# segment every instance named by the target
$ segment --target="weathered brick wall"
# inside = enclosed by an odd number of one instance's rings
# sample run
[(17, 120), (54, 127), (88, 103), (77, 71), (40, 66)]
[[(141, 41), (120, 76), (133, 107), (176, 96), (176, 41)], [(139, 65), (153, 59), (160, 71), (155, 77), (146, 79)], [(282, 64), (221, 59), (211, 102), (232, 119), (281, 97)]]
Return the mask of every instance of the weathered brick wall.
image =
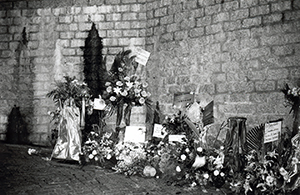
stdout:
[(286, 82), (294, 86), (300, 77), (300, 57), (299, 53), (300, 39), (300, 2), (288, 0), (218, 0), (178, 1), (166, 0), (164, 1), (152, 1), (147, 4), (147, 30), (146, 49), (152, 52), (151, 60), (148, 66), (148, 75), (155, 98), (163, 103), (165, 112), (175, 112), (172, 108), (172, 100), (174, 92), (194, 91), (198, 100), (204, 105), (213, 99), (215, 104), (215, 134), (221, 123), (231, 116), (242, 116), (247, 118), (247, 127), (250, 128), (261, 123), (284, 117), (286, 126), (291, 127), (291, 115), (289, 115), (289, 109), (284, 106), (284, 97), (280, 90)]
[[(283, 106), (284, 98), (280, 90), (284, 83), (295, 85), (300, 75), (299, 69), (300, 17), (300, 3), (296, 0), (185, 0), (94, 0), (87, 1), (75, 0), (57, 1), (39, 0), (8, 0), (0, 2), (0, 41), (1, 77), (0, 136), (4, 139), (7, 117), (13, 105), (18, 104), (30, 125), (31, 141), (37, 144), (47, 144), (49, 118), (46, 111), (53, 109), (53, 102), (44, 95), (53, 88), (54, 78), (67, 74), (75, 75), (82, 80), (83, 54), (81, 48), (94, 21), (104, 44), (104, 54), (108, 55), (108, 69), (112, 61), (114, 55), (131, 44), (143, 47), (150, 52), (151, 56), (146, 68), (146, 76), (149, 81), (153, 100), (159, 102), (165, 115), (173, 113), (172, 104), (173, 94), (176, 92), (195, 91), (197, 100), (204, 106), (213, 99), (215, 103), (215, 131), (221, 123), (231, 116), (240, 116), (247, 117), (247, 128), (274, 119), (285, 118), (285, 125), (290, 127), (291, 115), (287, 115), (290, 109)], [(18, 60), (17, 49), (25, 26), (28, 43), (24, 49), (28, 54), (25, 60)]]
[[(104, 48), (103, 53), (107, 55), (107, 63), (109, 69), (115, 55), (130, 45), (134, 45), (143, 47), (145, 45), (146, 17), (144, 6), (141, 0), (123, 0), (105, 1), (99, 0), (83, 1), (79, 0), (75, 1), (37, 1), (33, 0), (27, 1), (11, 1), (9, 0), (0, 2), (0, 55), (1, 63), (0, 68), (1, 94), (0, 98), (1, 102), (0, 109), (0, 130), (1, 140), (5, 139), (5, 135), (7, 122), (7, 117), (11, 110), (14, 104), (20, 106), (21, 112), (27, 121), (30, 134), (30, 141), (35, 144), (41, 144), (45, 145), (49, 144), (49, 117), (47, 113), (49, 110), (53, 110), (53, 103), (51, 99), (44, 97), (48, 92), (53, 89), (54, 80), (65, 75), (75, 76), (79, 79), (83, 79), (82, 71), (83, 67), (83, 54), (82, 47), (93, 22), (95, 23), (100, 35), (103, 39)], [(22, 40), (22, 32), (25, 26), (27, 45), (21, 51), (27, 53), (25, 60), (18, 60), (18, 46)]]

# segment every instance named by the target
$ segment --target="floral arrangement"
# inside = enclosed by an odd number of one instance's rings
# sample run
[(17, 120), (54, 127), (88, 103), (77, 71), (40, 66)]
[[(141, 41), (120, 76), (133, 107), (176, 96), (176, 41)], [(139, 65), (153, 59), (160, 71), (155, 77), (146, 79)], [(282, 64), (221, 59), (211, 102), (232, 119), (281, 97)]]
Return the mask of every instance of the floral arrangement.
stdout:
[(176, 185), (194, 187), (200, 185), (212, 185), (216, 187), (221, 187), (225, 182), (225, 170), (223, 165), (224, 161), (224, 157), (223, 152), (219, 151), (206, 150), (201, 147), (196, 148), (192, 145), (185, 143), (173, 142), (165, 142), (161, 141), (157, 146), (151, 145), (147, 151), (147, 158), (150, 165), (156, 169), (159, 177), (160, 177), (165, 181), (171, 184)]
[(135, 56), (131, 56), (131, 50), (127, 50), (117, 54), (108, 75), (105, 85), (105, 89), (101, 95), (101, 97), (105, 102), (106, 106), (106, 110), (107, 116), (109, 116), (116, 112), (117, 114), (117, 128), (121, 123), (121, 121), (124, 117), (126, 125), (129, 125), (132, 106), (141, 106), (146, 105), (150, 108), (152, 103), (150, 99), (151, 94), (147, 91), (148, 83), (142, 80), (139, 76), (135, 74), (136, 70), (138, 64), (134, 60)]
[(299, 177), (298, 175), (299, 157), (297, 154), (300, 144), (293, 144), (291, 141), (291, 136), (287, 136), (287, 134), (283, 132), (281, 142), (277, 148), (271, 151), (265, 152), (267, 153), (263, 155), (261, 152), (253, 150), (249, 152), (245, 156), (246, 164), (242, 172), (237, 173), (228, 179), (229, 187), (231, 191), (236, 194), (286, 194), (291, 193), (300, 186)]
[(300, 100), (300, 88), (295, 87), (291, 88), (290, 88), (288, 84), (286, 84), (284, 89), (282, 89), (282, 91), (284, 94), (286, 99), (286, 103), (292, 106), (292, 110), (294, 106), (298, 106), (299, 108)]
[(291, 108), (290, 112), (294, 113), (293, 114), (294, 119), (293, 126), (293, 135), (296, 135), (298, 132), (298, 128), (300, 121), (299, 116), (300, 116), (299, 112), (300, 102), (300, 88), (298, 87), (296, 87), (290, 88), (288, 84), (287, 84), (284, 86), (286, 87), (281, 90), (284, 94), (285, 98), (285, 102), (287, 106), (288, 104)]
[(115, 146), (115, 148), (114, 153), (118, 162), (116, 164), (112, 169), (119, 173), (124, 173), (124, 174), (129, 176), (131, 175), (142, 174), (144, 167), (146, 159), (146, 156), (145, 147), (143, 144), (127, 143), (120, 143)]
[(151, 94), (147, 91), (148, 83), (146, 82), (141, 81), (141, 80), (138, 76), (134, 75), (131, 76), (121, 77), (117, 80), (112, 81), (110, 82), (106, 82), (105, 86), (107, 87), (106, 90), (106, 94), (105, 92), (103, 96), (106, 101), (114, 106), (115, 106), (123, 104), (126, 104), (134, 106), (141, 106), (145, 104), (145, 103), (149, 98)]
[(48, 111), (48, 115), (52, 118), (50, 120), (51, 128), (51, 132), (50, 143), (54, 146), (58, 137), (59, 130), (59, 126), (61, 123), (62, 111), (66, 105), (71, 106), (69, 105), (75, 106), (81, 109), (83, 103), (87, 110), (87, 113), (91, 113), (93, 109), (93, 105), (90, 99), (91, 95), (90, 94), (90, 90), (84, 82), (80, 82), (74, 77), (65, 76), (63, 81), (59, 81), (55, 83), (56, 88), (46, 94), (47, 97), (52, 98), (56, 106), (56, 111)]
[(66, 81), (62, 81), (56, 82), (56, 88), (48, 93), (47, 94), (46, 96), (52, 98), (55, 103), (57, 107), (62, 108), (65, 103), (70, 103), (70, 100), (74, 100), (76, 106), (80, 108), (81, 107), (82, 99), (84, 98), (87, 106), (91, 104), (90, 103), (89, 101), (91, 96), (89, 92), (90, 91), (86, 83), (82, 82), (80, 82), (74, 77), (65, 76), (64, 79)]
[(101, 135), (97, 132), (91, 131), (88, 135), (83, 147), (82, 150), (85, 157), (85, 161), (88, 162), (93, 162), (93, 163), (101, 166), (105, 166), (105, 163), (109, 161), (114, 159), (115, 154), (114, 153), (114, 141), (111, 139), (112, 133), (106, 132)]

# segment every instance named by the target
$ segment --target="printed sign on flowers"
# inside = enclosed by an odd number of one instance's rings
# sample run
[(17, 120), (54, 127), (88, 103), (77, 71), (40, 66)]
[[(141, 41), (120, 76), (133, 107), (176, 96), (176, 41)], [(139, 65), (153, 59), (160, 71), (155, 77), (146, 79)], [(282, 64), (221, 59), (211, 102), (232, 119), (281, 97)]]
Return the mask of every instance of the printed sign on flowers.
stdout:
[(124, 142), (129, 142), (138, 143), (145, 142), (146, 128), (145, 126), (126, 126), (125, 133)]

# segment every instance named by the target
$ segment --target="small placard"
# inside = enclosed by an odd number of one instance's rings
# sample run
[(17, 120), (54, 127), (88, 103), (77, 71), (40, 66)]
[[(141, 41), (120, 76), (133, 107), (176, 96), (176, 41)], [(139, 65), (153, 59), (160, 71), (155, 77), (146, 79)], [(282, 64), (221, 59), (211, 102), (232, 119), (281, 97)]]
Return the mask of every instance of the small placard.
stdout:
[(104, 110), (106, 105), (104, 100), (100, 98), (95, 98), (94, 101), (94, 109), (97, 110)]
[(166, 135), (165, 128), (160, 124), (154, 124), (153, 137), (162, 138), (164, 138)]
[(187, 105), (194, 102), (194, 98), (195, 94), (192, 92), (188, 93), (180, 93), (174, 94), (173, 106), (176, 108), (181, 110), (186, 108)]
[(132, 54), (132, 55), (136, 56), (135, 59), (136, 62), (140, 64), (145, 66), (146, 65), (148, 60), (150, 56), (150, 52), (147, 51), (139, 47), (133, 47), (131, 48)]
[(183, 139), (187, 137), (184, 135), (169, 135), (169, 142), (177, 142), (184, 143), (184, 140)]
[(138, 143), (145, 142), (146, 128), (145, 126), (126, 126), (124, 140), (124, 142), (129, 142)]
[(203, 113), (203, 125), (206, 126), (210, 124), (214, 123), (214, 117), (213, 112), (214, 102), (212, 101), (206, 106), (205, 107)]
[(281, 133), (282, 121), (278, 121), (276, 122), (266, 123), (265, 126), (264, 143), (267, 143), (279, 140), (280, 135)]

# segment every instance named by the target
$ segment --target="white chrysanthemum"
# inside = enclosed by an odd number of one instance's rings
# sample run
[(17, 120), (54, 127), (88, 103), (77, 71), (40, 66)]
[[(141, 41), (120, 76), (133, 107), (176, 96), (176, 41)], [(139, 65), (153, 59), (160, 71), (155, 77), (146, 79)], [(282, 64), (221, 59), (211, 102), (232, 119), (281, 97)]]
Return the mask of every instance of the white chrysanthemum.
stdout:
[(116, 97), (112, 96), (108, 99), (111, 101), (116, 101)]
[(209, 174), (208, 173), (204, 173), (203, 176), (206, 180), (207, 179), (209, 178)]
[(108, 86), (106, 90), (108, 93), (112, 92), (112, 87), (110, 86)]
[(123, 86), (123, 83), (121, 81), (117, 81), (116, 84), (118, 86)]
[(93, 159), (94, 157), (93, 153), (92, 155), (91, 153), (88, 157), (90, 158), (88, 159)]
[(96, 162), (97, 160), (98, 162), (99, 158), (97, 156), (94, 158)]
[(220, 170), (216, 170), (212, 173), (216, 176), (218, 176), (220, 172), (218, 171)]
[(177, 166), (176, 169), (177, 172), (181, 172), (181, 170), (180, 166)]
[(97, 155), (97, 151), (95, 150), (93, 150), (92, 153), (94, 156)]
[(142, 96), (139, 100), (140, 105), (141, 104), (144, 104), (145, 102), (145, 100)]
[(146, 91), (142, 91), (141, 94), (143, 97), (147, 97), (147, 92)]
[(148, 87), (148, 83), (147, 82), (143, 82), (142, 86), (145, 88)]

